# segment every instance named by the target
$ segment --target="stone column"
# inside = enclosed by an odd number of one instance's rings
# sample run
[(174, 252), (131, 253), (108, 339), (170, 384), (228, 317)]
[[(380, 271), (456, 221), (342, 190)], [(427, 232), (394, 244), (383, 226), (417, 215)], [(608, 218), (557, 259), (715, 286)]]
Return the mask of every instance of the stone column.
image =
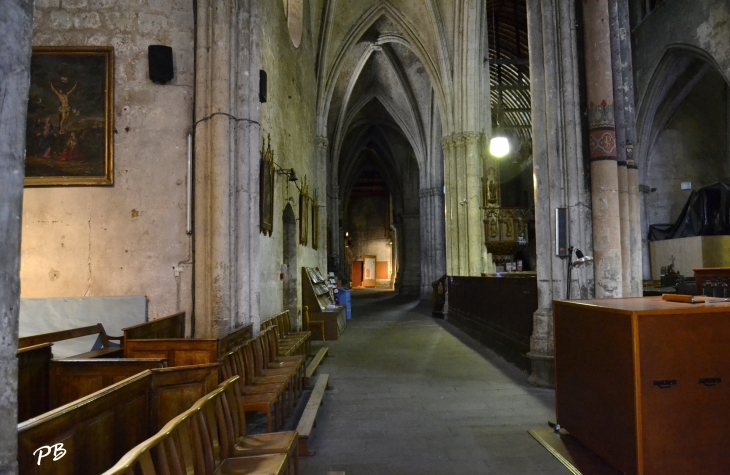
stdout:
[(3, 46), (0, 50), (0, 335), (0, 388), (0, 418), (5, 422), (0, 430), (0, 474), (17, 474), (17, 395), (18, 373), (17, 365), (18, 323), (20, 288), (20, 252), (22, 205), (25, 158), (25, 131), (29, 88), (33, 14), (33, 0), (3, 0), (0, 16), (0, 36), (3, 40)]
[[(587, 177), (583, 167), (579, 69), (577, 49), (575, 3), (558, 0), (527, 0), (527, 16), (530, 57), (533, 134), (533, 152), (535, 185), (538, 309), (534, 315), (529, 357), (531, 361), (530, 384), (548, 387), (554, 385), (554, 359), (552, 321), (552, 300), (565, 298), (568, 259), (560, 259), (555, 252), (555, 209), (561, 207), (568, 208), (570, 242), (588, 255), (592, 254), (590, 209), (587, 205), (591, 199), (586, 187)], [(593, 296), (593, 274), (583, 269), (573, 273), (572, 296), (588, 298)]]
[(317, 147), (318, 193), (318, 205), (325, 208), (320, 208), (319, 215), (319, 224), (318, 228), (319, 232), (318, 239), (319, 267), (322, 272), (327, 271), (328, 267), (327, 263), (330, 250), (329, 250), (326, 236), (328, 219), (329, 204), (327, 198), (327, 167), (329, 142), (326, 136), (317, 136), (316, 141)]
[(224, 335), (230, 327), (233, 314), (232, 267), (235, 257), (231, 252), (232, 193), (230, 168), (231, 120), (226, 114), (231, 114), (231, 22), (234, 12), (230, 0), (225, 0), (218, 2), (199, 2), (197, 15), (198, 29), (196, 65), (198, 69), (196, 91), (195, 168), (196, 187), (195, 212), (195, 246), (196, 250), (195, 285), (195, 296), (196, 337), (213, 338)]
[(455, 173), (451, 178), (456, 180), (452, 184), (452, 188), (456, 190), (455, 197), (457, 202), (456, 209), (456, 223), (454, 240), (456, 241), (458, 251), (458, 268), (456, 275), (468, 276), (469, 262), (469, 243), (468, 228), (469, 224), (468, 217), (468, 178), (470, 170), (467, 165), (466, 146), (466, 137), (462, 134), (457, 134), (454, 138)]
[(626, 149), (626, 120), (624, 110), (624, 84), (619, 21), (617, 0), (609, 0), (611, 60), (612, 66), (613, 90), (615, 107), (616, 148), (617, 152), (620, 226), (622, 269), (622, 295), (628, 297), (631, 293), (631, 269), (630, 236), (629, 203)]
[(260, 134), (258, 123), (258, 80), (260, 55), (258, 47), (258, 0), (223, 0), (215, 2), (199, 2), (197, 13), (195, 164), (195, 320), (197, 337), (218, 337), (229, 331), (233, 326), (249, 322), (257, 323), (259, 317), (260, 261), (259, 204)]
[(259, 203), (261, 131), (258, 123), (260, 114), (259, 91), (260, 58), (258, 0), (239, 0), (237, 4), (235, 36), (235, 46), (232, 51), (237, 67), (235, 71), (235, 95), (233, 103), (234, 113), (237, 117), (248, 119), (236, 122), (236, 137), (232, 168), (235, 172), (236, 180), (233, 186), (236, 191), (236, 209), (232, 217), (235, 222), (234, 248), (237, 269), (234, 273), (236, 284), (236, 305), (233, 322), (236, 327), (251, 321), (257, 329), (260, 319), (260, 288), (261, 272)]
[(448, 275), (458, 275), (459, 270), (458, 263), (458, 240), (456, 236), (457, 228), (457, 190), (455, 187), (456, 174), (455, 153), (454, 141), (452, 136), (446, 136), (442, 139), (442, 143), (444, 154), (444, 182), (446, 190), (445, 199), (445, 222), (446, 234), (445, 238), (446, 250), (446, 271)]
[(430, 299), (432, 292), (431, 283), (441, 277), (445, 272), (444, 223), (444, 202), (443, 185), (431, 188), (420, 190), (421, 251), (421, 272), (422, 276), (421, 299)]
[(636, 143), (634, 96), (634, 80), (631, 47), (629, 11), (628, 0), (617, 0), (617, 7), (623, 86), (623, 91), (627, 162), (627, 173), (630, 229), (629, 238), (631, 270), (631, 297), (639, 297), (643, 295), (643, 285), (642, 252), (643, 248), (640, 212), (639, 181), (638, 164), (634, 161), (633, 150), (633, 144)]
[(466, 145), (466, 160), (467, 180), (466, 201), (467, 215), (468, 263), (467, 268), (469, 276), (480, 276), (484, 268), (483, 255), (485, 245), (483, 221), (484, 215), (482, 208), (482, 184), (483, 168), (480, 151), (482, 140), (481, 134), (474, 132), (464, 134)]
[(608, 1), (583, 1), (583, 12), (586, 82), (588, 110), (589, 139), (589, 149), (591, 165), (591, 197), (593, 217), (594, 267), (596, 297), (601, 298), (621, 297), (623, 289), (621, 235), (616, 137), (614, 110), (614, 101)]
[(399, 290), (400, 294), (415, 297), (420, 296), (421, 272), (421, 258), (420, 227), (419, 213), (402, 213), (402, 223), (398, 231), (401, 244), (398, 250), (399, 268), (399, 273), (402, 277)]

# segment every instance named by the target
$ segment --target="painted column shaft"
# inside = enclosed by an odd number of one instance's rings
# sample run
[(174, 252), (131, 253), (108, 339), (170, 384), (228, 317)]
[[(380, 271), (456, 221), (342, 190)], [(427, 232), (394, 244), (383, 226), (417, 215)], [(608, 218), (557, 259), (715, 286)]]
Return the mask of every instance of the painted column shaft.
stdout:
[(633, 159), (633, 146), (636, 142), (635, 135), (635, 116), (634, 83), (630, 33), (630, 25), (628, 0), (617, 0), (620, 47), (621, 51), (621, 62), (623, 74), (623, 88), (625, 125), (627, 149), (629, 207), (631, 268), (631, 296), (638, 297), (643, 296), (643, 251), (640, 209), (638, 165)]
[(614, 99), (617, 155), (618, 165), (620, 226), (622, 266), (622, 295), (628, 297), (631, 293), (631, 261), (629, 208), (626, 163), (626, 122), (624, 96), (624, 73), (622, 63), (620, 32), (617, 0), (608, 0), (610, 20), (610, 40)]
[(621, 233), (617, 161), (613, 84), (609, 21), (608, 1), (584, 1), (583, 6), (586, 82), (588, 109), (589, 135), (589, 145), (591, 165), (591, 194), (592, 198), (595, 289), (596, 298), (604, 298), (621, 297), (623, 288), (621, 246)]
[(0, 429), (0, 474), (17, 474), (17, 391), (18, 377), (17, 358), (20, 285), (20, 254), (22, 206), (25, 158), (25, 134), (28, 96), (29, 92), (33, 13), (33, 1), (21, 0), (3, 0), (0, 16), (0, 38), (4, 38), (0, 57), (0, 335), (0, 388), (0, 419), (5, 422)]

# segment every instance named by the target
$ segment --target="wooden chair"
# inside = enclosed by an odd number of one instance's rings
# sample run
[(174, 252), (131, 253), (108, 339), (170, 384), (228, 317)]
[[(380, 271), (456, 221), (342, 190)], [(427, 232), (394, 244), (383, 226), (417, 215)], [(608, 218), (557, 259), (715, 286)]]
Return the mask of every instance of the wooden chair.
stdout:
[(258, 343), (261, 347), (263, 360), (263, 367), (266, 369), (273, 369), (288, 370), (293, 378), (295, 396), (299, 396), (303, 387), (304, 363), (303, 356), (299, 355), (300, 359), (286, 360), (277, 360), (271, 358), (271, 349), (269, 343), (269, 335), (272, 331), (266, 331), (259, 334), (257, 338)]
[(261, 360), (260, 356), (258, 364), (255, 355), (253, 340), (251, 340), (243, 346), (243, 352), (247, 381), (247, 385), (254, 384), (265, 384), (269, 383), (286, 384), (288, 389), (290, 411), (293, 411), (294, 405), (294, 390), (292, 378), (288, 374), (277, 374), (260, 366)]
[(234, 456), (278, 454), (287, 454), (294, 467), (294, 475), (298, 475), (299, 469), (298, 433), (296, 431), (276, 432), (264, 434), (246, 435), (246, 426), (245, 411), (239, 408), (240, 396), (238, 392), (238, 385), (235, 377), (222, 382), (220, 386), (224, 392), (220, 395), (222, 406), (222, 412), (226, 418), (227, 429), (232, 431), (232, 436), (236, 443), (234, 450)]
[(305, 356), (309, 356), (311, 348), (311, 331), (293, 332), (291, 326), (291, 322), (288, 310), (287, 311), (279, 315), (279, 323), (282, 327), (284, 336), (286, 338), (292, 338), (299, 339), (303, 346)]
[(204, 475), (221, 475), (250, 473), (272, 475), (283, 475), (287, 470), (289, 457), (285, 454), (274, 454), (239, 457), (235, 457), (235, 440), (225, 421), (222, 401), (219, 396), (225, 389), (218, 388), (198, 401), (191, 408), (172, 420), (155, 435), (133, 448), (103, 475), (128, 475), (132, 474), (153, 475), (183, 475), (187, 474)]
[[(256, 386), (245, 384), (246, 369), (237, 359), (237, 349), (228, 353), (222, 357), (222, 369), (223, 377), (227, 379), (237, 376), (241, 378), (239, 382), (240, 399), (239, 403), (246, 412), (262, 412), (266, 414), (267, 420), (267, 431), (271, 432), (280, 428), (280, 419), (282, 423), (285, 419), (284, 409), (285, 403), (283, 394), (286, 390), (286, 386), (282, 384), (272, 384)], [(274, 416), (274, 423), (272, 428), (272, 409)], [(279, 419), (279, 413), (281, 409), (282, 417), (283, 418)]]
[(269, 360), (270, 363), (282, 363), (297, 367), (303, 382), (305, 375), (306, 356), (302, 355), (279, 355), (278, 342), (276, 335), (275, 328), (270, 328), (261, 333), (264, 335), (264, 348), (268, 350)]
[(322, 338), (323, 343), (326, 341), (325, 332), (325, 322), (321, 320), (310, 320), (308, 310), (308, 306), (304, 306), (303, 308), (305, 319), (306, 324), (308, 329), (309, 329), (313, 326), (319, 327), (321, 332)]

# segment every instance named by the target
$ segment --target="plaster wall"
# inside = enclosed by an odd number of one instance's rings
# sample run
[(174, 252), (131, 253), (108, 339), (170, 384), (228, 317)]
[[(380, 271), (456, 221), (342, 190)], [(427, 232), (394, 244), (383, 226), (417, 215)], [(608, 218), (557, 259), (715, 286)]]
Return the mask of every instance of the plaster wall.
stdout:
[[(81, 45), (88, 46), (113, 46), (115, 55), (114, 81), (115, 85), (114, 119), (115, 183), (113, 187), (68, 187), (26, 188), (24, 193), (21, 268), (22, 298), (130, 295), (146, 295), (149, 300), (149, 318), (157, 318), (180, 310), (191, 311), (191, 268), (190, 241), (186, 231), (186, 175), (187, 135), (191, 129), (193, 85), (193, 3), (181, 0), (37, 0), (35, 4), (33, 44), (47, 46)], [(152, 44), (170, 45), (174, 52), (175, 79), (163, 86), (154, 84), (148, 79), (147, 46)]]
[[(297, 245), (297, 276), (301, 279), (301, 267), (320, 267), (320, 263), (326, 260), (326, 224), (325, 193), (326, 177), (317, 162), (317, 149), (315, 127), (316, 75), (315, 66), (317, 51), (311, 15), (319, 14), (321, 1), (311, 3), (309, 8), (305, 8), (303, 22), (304, 27), (301, 45), (296, 49), (290, 39), (286, 15), (281, 1), (260, 1), (259, 5), (260, 27), (261, 67), (268, 74), (268, 101), (260, 106), (262, 138), (270, 135), (275, 162), (285, 169), (293, 168), (299, 180), (296, 184), (288, 182), (286, 175), (277, 175), (275, 184), (274, 227), (271, 237), (261, 235), (261, 301), (260, 316), (264, 319), (282, 311), (284, 298), (283, 285), (279, 275), (283, 260), (284, 232), (282, 218), (287, 203), (291, 204), (297, 220), (296, 238), (299, 243), (299, 193), (297, 186), (302, 186), (305, 178), (308, 184), (310, 197), (317, 193), (320, 208), (318, 250), (312, 249), (312, 223), (310, 214), (307, 245)], [(297, 308), (301, 309), (301, 282), (298, 282)]]

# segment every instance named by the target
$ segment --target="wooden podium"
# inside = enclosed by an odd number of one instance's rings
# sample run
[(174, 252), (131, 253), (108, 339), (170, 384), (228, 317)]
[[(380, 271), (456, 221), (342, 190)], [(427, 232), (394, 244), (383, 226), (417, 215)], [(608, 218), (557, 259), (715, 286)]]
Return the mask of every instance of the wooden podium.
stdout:
[(306, 329), (312, 332), (311, 339), (316, 340), (337, 340), (347, 325), (346, 318), (346, 307), (342, 305), (335, 305), (326, 283), (326, 279), (317, 268), (312, 268), (302, 267), (302, 299), (303, 305), (308, 306), (310, 320), (315, 321), (324, 321), (324, 336), (318, 326), (313, 326)]
[(642, 298), (554, 301), (554, 309), (557, 421), (577, 439), (616, 468), (629, 475), (709, 475), (730, 474), (730, 303), (692, 304), (665, 302), (659, 297)]

